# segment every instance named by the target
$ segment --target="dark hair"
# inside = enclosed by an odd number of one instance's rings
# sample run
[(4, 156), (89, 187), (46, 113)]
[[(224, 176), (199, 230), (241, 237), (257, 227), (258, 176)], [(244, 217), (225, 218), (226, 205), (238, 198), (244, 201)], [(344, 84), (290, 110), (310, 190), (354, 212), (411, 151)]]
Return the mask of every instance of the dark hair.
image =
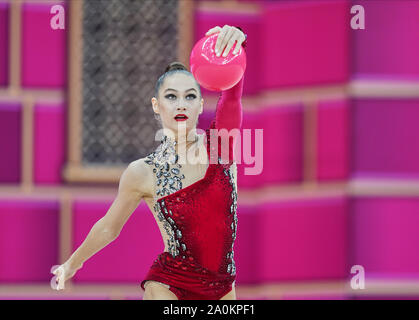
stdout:
[(175, 73), (183, 73), (192, 76), (195, 81), (197, 85), (200, 97), (202, 97), (200, 87), (199, 85), (194, 78), (192, 73), (188, 71), (184, 64), (180, 63), (182, 62), (175, 61), (175, 62), (170, 63), (166, 68), (164, 72), (159, 78), (157, 81), (155, 88), (155, 97), (158, 98), (158, 93), (160, 88), (163, 83), (165, 78), (169, 75), (171, 75)]

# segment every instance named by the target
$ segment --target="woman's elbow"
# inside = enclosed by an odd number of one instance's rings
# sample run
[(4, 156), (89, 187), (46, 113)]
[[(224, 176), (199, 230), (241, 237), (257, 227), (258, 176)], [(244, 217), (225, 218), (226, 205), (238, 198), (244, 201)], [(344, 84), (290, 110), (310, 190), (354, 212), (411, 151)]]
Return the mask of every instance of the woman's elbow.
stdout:
[(97, 227), (100, 233), (101, 234), (106, 238), (111, 240), (116, 238), (118, 237), (120, 233), (122, 228), (114, 224), (111, 224), (106, 221), (106, 219), (101, 218), (97, 223)]

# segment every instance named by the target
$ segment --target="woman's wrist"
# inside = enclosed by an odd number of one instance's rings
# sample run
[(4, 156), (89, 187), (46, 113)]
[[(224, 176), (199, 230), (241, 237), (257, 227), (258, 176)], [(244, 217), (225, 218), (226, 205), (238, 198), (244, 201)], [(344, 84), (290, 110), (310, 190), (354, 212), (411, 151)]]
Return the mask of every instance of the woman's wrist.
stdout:
[(72, 269), (78, 270), (82, 268), (83, 264), (84, 263), (74, 260), (74, 258), (71, 258), (66, 262), (68, 266)]

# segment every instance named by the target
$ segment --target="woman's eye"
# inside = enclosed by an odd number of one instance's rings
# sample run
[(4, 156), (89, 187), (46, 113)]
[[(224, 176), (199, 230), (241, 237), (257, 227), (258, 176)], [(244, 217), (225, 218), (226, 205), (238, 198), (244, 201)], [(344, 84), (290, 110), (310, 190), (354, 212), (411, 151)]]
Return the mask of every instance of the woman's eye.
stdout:
[[(176, 96), (172, 94), (169, 94), (165, 96), (166, 98), (171, 99), (172, 95), (174, 97), (176, 97)], [(192, 99), (195, 99), (196, 97), (196, 95), (192, 94), (190, 94), (186, 97), (192, 97)]]

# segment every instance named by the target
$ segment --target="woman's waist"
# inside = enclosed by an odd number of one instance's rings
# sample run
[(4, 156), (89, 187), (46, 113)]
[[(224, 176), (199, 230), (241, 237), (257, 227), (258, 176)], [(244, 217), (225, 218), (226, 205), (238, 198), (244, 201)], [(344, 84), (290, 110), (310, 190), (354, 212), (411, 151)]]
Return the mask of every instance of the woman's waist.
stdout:
[(221, 272), (215, 272), (204, 267), (196, 263), (192, 263), (177, 257), (173, 258), (171, 254), (165, 251), (161, 253), (155, 261), (147, 274), (146, 279), (161, 281), (171, 286), (184, 289), (206, 295), (211, 295), (218, 292), (225, 292), (231, 290), (233, 287), (237, 276)]
[(198, 275), (202, 277), (213, 278), (227, 279), (235, 276), (235, 272), (232, 272), (234, 264), (233, 256), (231, 252), (227, 253), (222, 259), (217, 259), (217, 263), (210, 263), (198, 257), (200, 256), (191, 254), (187, 255), (173, 255), (173, 253), (165, 250), (158, 257), (156, 261), (159, 265), (172, 271), (172, 272), (176, 270), (182, 273), (190, 273)]

